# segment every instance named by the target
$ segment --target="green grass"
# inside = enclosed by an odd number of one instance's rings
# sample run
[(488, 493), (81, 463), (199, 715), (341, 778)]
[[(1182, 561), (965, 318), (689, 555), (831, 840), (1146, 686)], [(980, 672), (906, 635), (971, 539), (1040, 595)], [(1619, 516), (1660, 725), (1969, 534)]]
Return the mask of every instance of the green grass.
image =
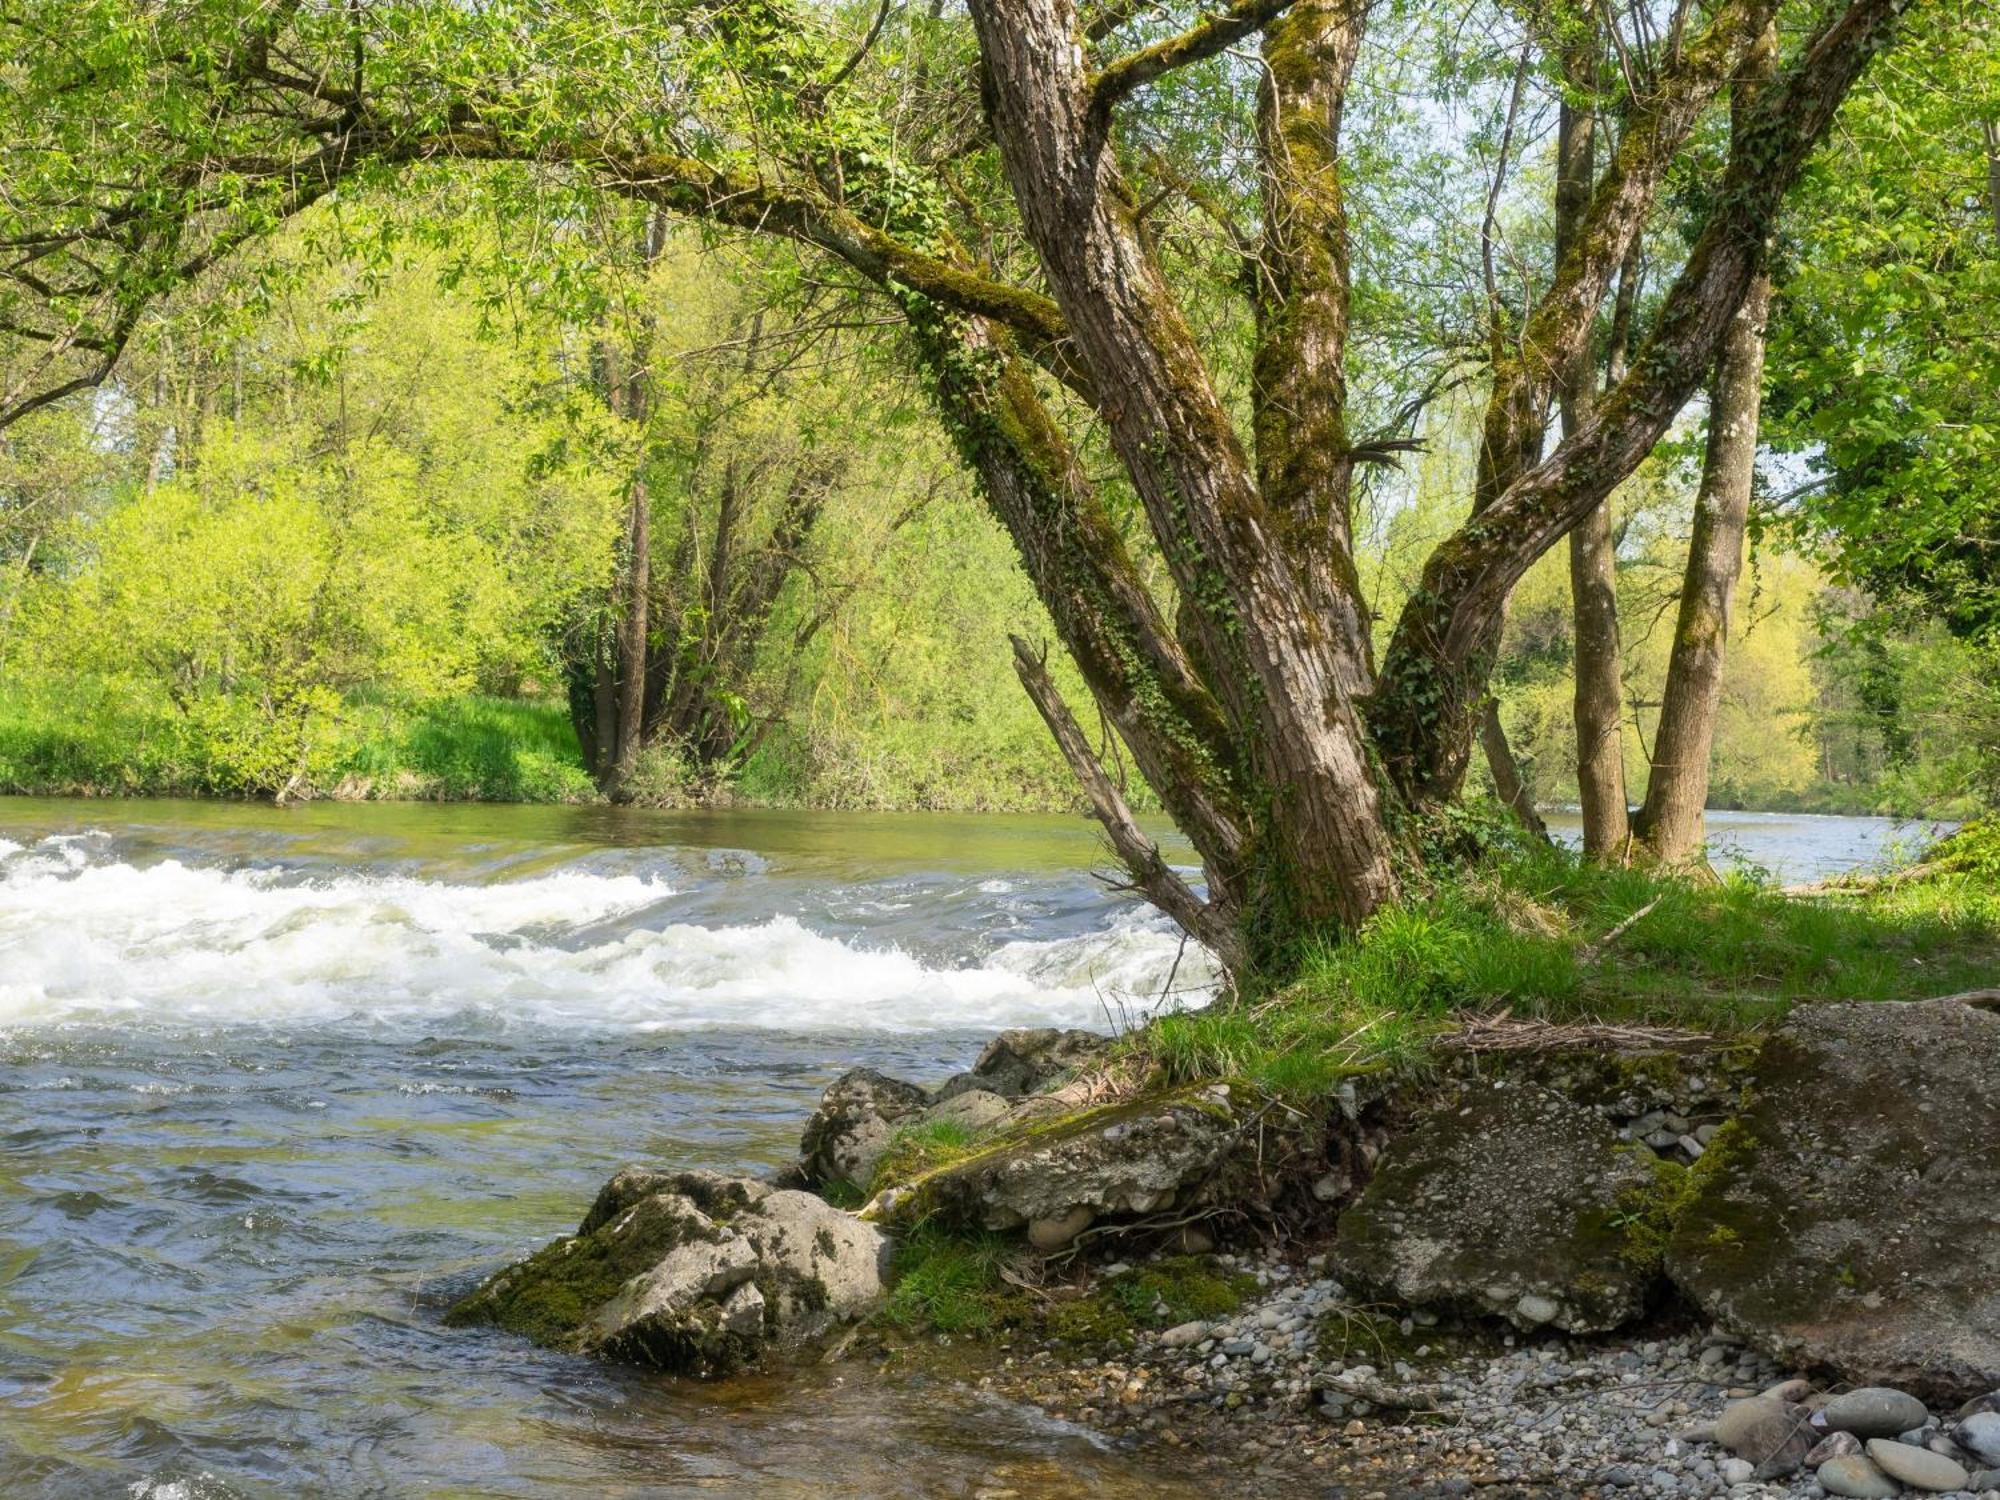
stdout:
[[(1164, 1017), (1129, 1040), (1176, 1082), (1235, 1075), (1292, 1098), (1317, 1097), (1355, 1073), (1391, 1066), (1420, 1066), (1435, 1038), (1467, 1014), (1500, 1012), (1561, 1022), (1647, 1022), (1729, 1034), (1773, 1023), (1793, 1004), (1818, 999), (1887, 1000), (1919, 998), (1992, 983), (2000, 967), (2000, 848), (2000, 835), (1974, 835), (1922, 877), (1789, 897), (1767, 882), (1739, 874), (1711, 880), (1594, 866), (1560, 849), (1496, 852), (1481, 867), (1441, 880), (1428, 894), (1386, 909), (1351, 941), (1308, 944), (1290, 983), (1229, 1004)], [(1613, 942), (1606, 936), (1643, 911)]]
[(1002, 1281), (1001, 1270), (1020, 1253), (1018, 1245), (1001, 1236), (988, 1234), (961, 1235), (926, 1225), (909, 1232), (897, 1246), (895, 1282), (884, 1305), (882, 1316), (890, 1323), (909, 1332), (933, 1331), (951, 1334), (986, 1332), (1009, 1320), (1011, 1304), (1015, 1299)]

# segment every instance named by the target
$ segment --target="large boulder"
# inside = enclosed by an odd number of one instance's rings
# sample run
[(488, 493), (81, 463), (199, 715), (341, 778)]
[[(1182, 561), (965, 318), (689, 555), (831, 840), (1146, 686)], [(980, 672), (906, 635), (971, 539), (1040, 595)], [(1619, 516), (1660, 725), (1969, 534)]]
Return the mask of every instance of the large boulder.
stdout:
[(892, 1245), (879, 1230), (805, 1192), (777, 1189), (759, 1181), (700, 1171), (667, 1173), (628, 1168), (608, 1182), (573, 1237), (561, 1239), (491, 1279), (446, 1314), (450, 1324), (491, 1323), (551, 1345), (699, 1376), (735, 1368), (768, 1351), (812, 1340), (835, 1322), (868, 1311), (882, 1296)]
[(1299, 1173), (1303, 1161), (1324, 1159), (1324, 1141), (1282, 1112), (1268, 1118), (1264, 1102), (1247, 1089), (1219, 1083), (1084, 1109), (1055, 1119), (1020, 1120), (968, 1151), (905, 1182), (883, 1185), (863, 1215), (899, 1224), (931, 1219), (967, 1229), (1026, 1230), (1031, 1243), (1042, 1250), (1057, 1249), (1100, 1220), (1133, 1224), (1167, 1215), (1182, 1221), (1208, 1208), (1252, 1209), (1264, 1200), (1271, 1186)]
[(805, 1184), (822, 1186), (843, 1185), (863, 1193), (869, 1189), (878, 1164), (900, 1128), (920, 1116), (932, 1102), (926, 1090), (865, 1067), (847, 1072), (828, 1086), (802, 1134), (799, 1173)]
[(1798, 1008), (1763, 1047), (1748, 1108), (1717, 1137), (1695, 1171), (1695, 1191), (1672, 1236), (1667, 1264), (1675, 1282), (1709, 1314), (1775, 1360), (1830, 1368), (1848, 1381), (1957, 1398), (2000, 1386), (2000, 1018), (1993, 998), (1915, 1003), (1822, 1004)]
[(1088, 1031), (1029, 1028), (1004, 1031), (987, 1043), (970, 1071), (956, 1075), (939, 1088), (938, 1097), (945, 1100), (968, 1090), (984, 1090), (1013, 1101), (1064, 1081), (1100, 1061), (1111, 1046), (1108, 1038)]
[(1627, 1144), (1601, 1115), (1533, 1083), (1480, 1081), (1434, 1098), (1394, 1134), (1366, 1188), (1338, 1219), (1334, 1272), (1355, 1289), (1409, 1306), (1431, 1306), (1465, 1315), (1496, 1315), (1523, 1327), (1550, 1325), (1574, 1333), (1607, 1332), (1641, 1315), (1659, 1278), (1659, 1240), (1677, 1166), (1656, 1160), (1642, 1148)]

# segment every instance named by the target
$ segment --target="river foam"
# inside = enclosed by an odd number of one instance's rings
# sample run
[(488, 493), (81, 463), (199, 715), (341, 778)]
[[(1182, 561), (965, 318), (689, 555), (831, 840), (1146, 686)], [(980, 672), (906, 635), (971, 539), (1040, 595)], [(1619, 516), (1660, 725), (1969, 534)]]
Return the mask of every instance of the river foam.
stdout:
[(1130, 907), (1111, 909), (1092, 931), (1001, 942), (958, 958), (920, 958), (862, 931), (830, 936), (790, 913), (739, 923), (687, 921), (675, 885), (657, 875), (562, 869), (521, 878), (458, 883), (393, 874), (218, 867), (175, 860), (133, 864), (89, 836), (60, 835), (25, 845), (0, 843), (0, 1026), (112, 1020), (141, 1024), (425, 1025), (468, 1016), (486, 1023), (622, 1029), (741, 1027), (792, 1031), (919, 1031), (1051, 1024), (1100, 1027), (1156, 1006), (1170, 976), (1180, 1001), (1213, 982), (1213, 967), (1158, 920)]

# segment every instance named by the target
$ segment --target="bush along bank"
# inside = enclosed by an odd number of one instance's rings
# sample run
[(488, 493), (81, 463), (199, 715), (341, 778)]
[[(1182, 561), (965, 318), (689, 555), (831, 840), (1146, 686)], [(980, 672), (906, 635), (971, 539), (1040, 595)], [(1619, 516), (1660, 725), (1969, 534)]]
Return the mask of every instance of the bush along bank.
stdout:
[[(2000, 1491), (2000, 1155), (2000, 989), (1937, 1000), (1804, 1005), (1761, 1038), (1481, 1022), (1440, 1040), (1423, 1075), (1387, 1070), (1348, 1078), (1310, 1109), (1239, 1080), (1171, 1082), (1137, 1050), (1079, 1032), (1009, 1032), (994, 1040), (970, 1070), (932, 1089), (863, 1071), (836, 1080), (804, 1131), (800, 1159), (778, 1183), (633, 1169), (612, 1181), (574, 1235), (499, 1275), (452, 1310), (453, 1323), (490, 1322), (556, 1345), (698, 1375), (801, 1354), (932, 1364), (1104, 1429), (1179, 1447), (1216, 1468), (1218, 1492), (1252, 1493), (1314, 1474), (1366, 1493), (1792, 1497)], [(1896, 1414), (1849, 1420), (1869, 1400)]]

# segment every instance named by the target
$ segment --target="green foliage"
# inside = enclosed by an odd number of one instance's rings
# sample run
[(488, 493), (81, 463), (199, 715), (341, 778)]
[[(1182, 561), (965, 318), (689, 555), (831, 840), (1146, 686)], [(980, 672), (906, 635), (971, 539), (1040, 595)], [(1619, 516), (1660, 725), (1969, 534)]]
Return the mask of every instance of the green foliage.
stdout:
[(1917, 999), (1983, 983), (2000, 963), (2000, 884), (1979, 873), (1991, 839), (1981, 831), (1956, 856), (1946, 843), (1939, 866), (1926, 875), (1815, 897), (1789, 896), (1747, 874), (1714, 881), (1588, 864), (1566, 851), (1526, 849), (1440, 881), (1428, 894), (1382, 910), (1352, 940), (1308, 946), (1294, 981), (1280, 991), (1162, 1018), (1127, 1042), (1178, 1082), (1229, 1075), (1296, 1099), (1321, 1098), (1347, 1076), (1380, 1068), (1421, 1066), (1434, 1037), (1466, 1015), (1501, 1012), (1560, 1021), (1657, 1022), (1719, 1033), (1771, 1024), (1793, 1004), (1818, 999)]
[(1916, 31), (1894, 67), (1877, 68), (1844, 104), (1832, 145), (1803, 186), (1780, 250), (1780, 298), (1771, 343), (1770, 437), (1778, 446), (1805, 455), (1823, 480), (1778, 519), (1846, 578), (1946, 623), (1971, 640), (2000, 635), (2000, 579), (1992, 555), (2000, 540), (2000, 417), (1992, 395), (2000, 386), (2000, 188), (1989, 185), (1985, 122), (1992, 120), (2000, 87), (2000, 40), (1980, 0), (1943, 0), (1916, 13)]

